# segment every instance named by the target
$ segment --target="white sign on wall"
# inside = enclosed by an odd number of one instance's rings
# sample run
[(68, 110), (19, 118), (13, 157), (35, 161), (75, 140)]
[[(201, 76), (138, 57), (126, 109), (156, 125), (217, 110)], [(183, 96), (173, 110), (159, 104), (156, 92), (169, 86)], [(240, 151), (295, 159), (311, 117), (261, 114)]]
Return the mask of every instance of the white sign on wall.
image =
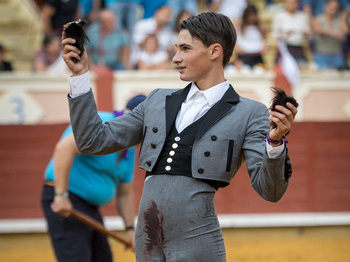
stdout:
[(8, 92), (3, 95), (0, 99), (0, 124), (34, 124), (38, 123), (41, 119), (43, 115), (43, 110), (39, 104), (29, 95), (23, 92)]

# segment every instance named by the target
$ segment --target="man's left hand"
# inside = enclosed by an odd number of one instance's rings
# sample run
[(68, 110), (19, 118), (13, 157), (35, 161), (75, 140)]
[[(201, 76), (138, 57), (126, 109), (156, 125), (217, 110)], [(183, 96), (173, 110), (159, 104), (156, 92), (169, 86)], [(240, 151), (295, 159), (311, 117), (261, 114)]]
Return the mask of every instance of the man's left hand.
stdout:
[(292, 128), (294, 121), (294, 119), (296, 115), (298, 110), (295, 106), (288, 102), (286, 107), (285, 107), (278, 105), (275, 107), (276, 111), (270, 111), (269, 114), (270, 114), (269, 119), (276, 124), (276, 128), (271, 127), (269, 135), (270, 139), (275, 140), (279, 140)]

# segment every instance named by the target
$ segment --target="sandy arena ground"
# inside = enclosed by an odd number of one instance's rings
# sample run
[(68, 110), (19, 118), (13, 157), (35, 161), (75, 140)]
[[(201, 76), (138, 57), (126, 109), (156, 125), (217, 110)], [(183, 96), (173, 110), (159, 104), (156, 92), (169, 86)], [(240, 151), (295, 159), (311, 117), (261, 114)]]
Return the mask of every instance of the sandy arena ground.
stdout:
[[(227, 254), (227, 261), (238, 262), (306, 262), (350, 262), (350, 226), (344, 226), (342, 227), (325, 227), (291, 228), (255, 229), (223, 229)], [(0, 234), (0, 262), (54, 262), (55, 260), (49, 239), (47, 234)], [(113, 240), (110, 240), (114, 256), (114, 261), (119, 262), (131, 262), (135, 261), (134, 253), (124, 250), (123, 246)]]

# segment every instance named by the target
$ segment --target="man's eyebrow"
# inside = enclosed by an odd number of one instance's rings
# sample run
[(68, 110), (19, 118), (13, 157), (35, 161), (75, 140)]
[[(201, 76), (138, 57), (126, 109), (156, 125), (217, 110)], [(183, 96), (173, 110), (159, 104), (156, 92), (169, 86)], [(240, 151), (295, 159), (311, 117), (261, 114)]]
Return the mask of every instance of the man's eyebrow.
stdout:
[(179, 48), (184, 47), (191, 47), (191, 45), (189, 44), (183, 43), (179, 45), (178, 46), (175, 42), (175, 47)]

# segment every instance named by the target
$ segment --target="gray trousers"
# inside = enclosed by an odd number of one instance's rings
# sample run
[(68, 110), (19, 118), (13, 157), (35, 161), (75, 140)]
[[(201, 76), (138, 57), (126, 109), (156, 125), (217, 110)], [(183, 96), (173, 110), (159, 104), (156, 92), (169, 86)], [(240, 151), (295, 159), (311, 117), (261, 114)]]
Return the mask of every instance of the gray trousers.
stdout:
[(145, 181), (138, 216), (138, 221), (136, 231), (136, 258), (137, 262), (150, 261), (155, 262), (159, 261), (176, 262), (226, 262), (226, 255), (223, 237), (215, 211), (213, 199), (214, 199), (215, 190), (209, 185), (196, 179), (183, 176), (165, 175), (155, 175)]

